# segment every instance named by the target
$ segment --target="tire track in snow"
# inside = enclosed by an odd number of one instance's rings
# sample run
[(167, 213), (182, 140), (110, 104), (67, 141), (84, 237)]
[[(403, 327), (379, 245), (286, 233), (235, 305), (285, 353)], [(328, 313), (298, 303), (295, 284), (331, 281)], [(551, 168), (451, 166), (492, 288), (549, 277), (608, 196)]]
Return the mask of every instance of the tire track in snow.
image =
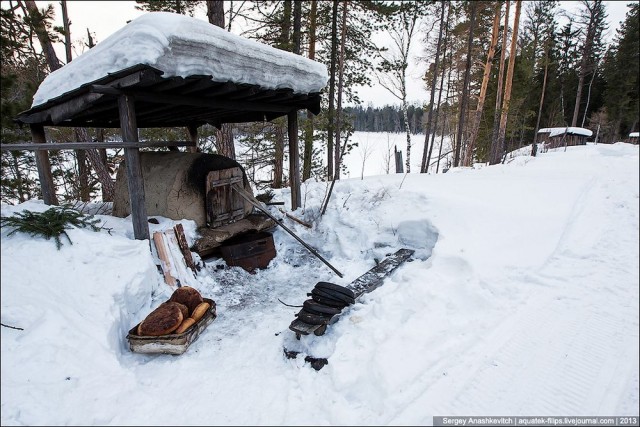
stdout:
[(528, 301), (520, 307), (505, 307), (506, 318), (489, 334), (472, 348), (460, 355), (451, 354), (451, 365), (440, 368), (448, 375), (444, 378), (432, 377), (429, 383), (426, 374), (417, 380), (411, 394), (418, 397), (389, 420), (390, 423), (411, 424), (429, 422), (427, 415), (524, 415), (611, 414), (632, 408), (638, 393), (638, 253), (616, 253), (619, 243), (638, 236), (638, 216), (621, 215), (630, 222), (623, 227), (614, 221), (617, 209), (629, 209), (629, 182), (612, 182), (606, 175), (607, 165), (603, 163), (599, 174), (592, 175), (576, 199), (554, 250), (540, 270), (524, 276), (522, 285), (531, 287)]

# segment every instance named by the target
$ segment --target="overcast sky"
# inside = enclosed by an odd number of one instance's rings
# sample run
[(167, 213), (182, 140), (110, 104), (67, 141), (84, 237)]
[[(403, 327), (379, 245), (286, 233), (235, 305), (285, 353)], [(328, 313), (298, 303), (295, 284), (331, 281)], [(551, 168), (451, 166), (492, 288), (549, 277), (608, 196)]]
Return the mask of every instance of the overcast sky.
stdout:
[[(74, 43), (74, 56), (80, 55), (85, 48), (81, 44), (80, 39), (86, 41), (87, 27), (96, 37), (98, 43), (126, 24), (127, 21), (139, 16), (144, 13), (136, 10), (134, 1), (67, 1), (68, 11), (72, 23), (71, 27), (72, 39)], [(428, 94), (421, 79), (425, 69), (425, 64), (416, 64), (415, 58), (409, 68), (410, 80), (408, 87), (409, 101), (422, 103), (428, 99)], [(606, 36), (608, 41), (611, 41), (620, 23), (624, 19), (628, 9), (626, 1), (604, 1), (607, 7), (609, 27)], [(376, 106), (399, 103), (385, 89), (376, 84), (373, 88), (364, 87), (357, 91), (366, 106), (369, 102)], [(570, 13), (577, 13), (580, 8), (580, 1), (560, 1), (561, 7)], [(56, 11), (57, 25), (61, 25), (61, 12), (59, 2), (55, 2), (54, 6)], [(197, 18), (206, 19), (205, 6), (201, 5), (196, 14)], [(64, 51), (61, 45), (57, 49), (59, 56), (64, 59)], [(44, 1), (37, 1), (38, 6), (43, 7), (52, 2)], [(418, 39), (416, 38), (415, 44), (418, 48), (416, 54), (420, 52)], [(524, 18), (524, 11), (520, 20)]]

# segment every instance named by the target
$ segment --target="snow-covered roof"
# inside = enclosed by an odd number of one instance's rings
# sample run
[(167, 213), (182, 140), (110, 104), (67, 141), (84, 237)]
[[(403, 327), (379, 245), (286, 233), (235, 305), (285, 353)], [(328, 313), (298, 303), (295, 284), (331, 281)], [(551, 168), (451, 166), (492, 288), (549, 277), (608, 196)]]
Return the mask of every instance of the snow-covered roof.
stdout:
[(312, 93), (321, 91), (326, 85), (328, 78), (326, 66), (320, 63), (228, 32), (203, 20), (166, 12), (151, 12), (137, 18), (71, 62), (47, 76), (36, 92), (32, 106), (40, 105), (53, 98), (112, 73), (140, 64), (149, 65), (164, 72), (163, 77), (181, 76), (211, 75), (213, 81), (251, 84), (266, 89), (290, 88), (296, 93)]
[(640, 137), (640, 132), (631, 132), (629, 135), (630, 138), (635, 138), (633, 137), (637, 138)]
[(553, 137), (565, 134), (572, 135), (577, 135), (589, 137), (593, 135), (592, 131), (584, 128), (578, 127), (554, 127), (552, 128), (544, 128), (539, 130), (538, 133), (549, 133), (549, 137)]

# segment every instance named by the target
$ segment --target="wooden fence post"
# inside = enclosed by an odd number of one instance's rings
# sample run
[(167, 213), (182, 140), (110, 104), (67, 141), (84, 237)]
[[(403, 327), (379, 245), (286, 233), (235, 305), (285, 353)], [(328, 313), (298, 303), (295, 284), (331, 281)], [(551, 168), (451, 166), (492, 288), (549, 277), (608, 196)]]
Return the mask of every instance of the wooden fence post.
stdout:
[[(127, 178), (130, 201), (132, 220), (135, 240), (150, 240), (148, 221), (145, 202), (145, 196), (142, 173), (138, 148), (125, 148), (125, 163), (127, 170)], [(138, 133), (134, 100), (130, 95), (119, 95), (118, 102), (121, 130), (123, 142), (138, 143)]]
[[(55, 191), (55, 186), (53, 181), (48, 151), (44, 150), (36, 150), (35, 153), (36, 162), (41, 188), (43, 200), (46, 205), (58, 205), (58, 203)], [(30, 126), (33, 143), (46, 143), (45, 131), (43, 125), (39, 124), (31, 124)]]

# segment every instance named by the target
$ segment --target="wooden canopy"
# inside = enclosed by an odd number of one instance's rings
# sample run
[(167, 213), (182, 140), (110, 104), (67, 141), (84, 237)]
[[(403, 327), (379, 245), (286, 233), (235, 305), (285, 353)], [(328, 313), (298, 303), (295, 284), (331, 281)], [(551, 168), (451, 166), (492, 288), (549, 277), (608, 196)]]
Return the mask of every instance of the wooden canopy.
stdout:
[(307, 109), (314, 114), (320, 113), (320, 93), (302, 94), (289, 89), (265, 89), (254, 85), (212, 81), (212, 76), (162, 77), (164, 72), (148, 65), (140, 64), (108, 75), (92, 82), (88, 83), (19, 114), (16, 119), (18, 123), (78, 127), (113, 128), (120, 127), (120, 116), (117, 99), (119, 95), (130, 95), (135, 101), (137, 128), (189, 126), (197, 127), (206, 123), (219, 127), (224, 123), (234, 123), (270, 120), (301, 109)]
[[(158, 145), (158, 143), (138, 141), (138, 128), (186, 126), (195, 140), (197, 127), (206, 123), (219, 127), (222, 123), (233, 123), (270, 120), (287, 115), (288, 121), (291, 198), (291, 206), (293, 210), (301, 206), (297, 111), (304, 108), (315, 114), (320, 113), (320, 93), (296, 93), (291, 89), (267, 89), (251, 84), (213, 81), (211, 76), (163, 77), (163, 71), (145, 64), (138, 64), (82, 85), (19, 114), (15, 122), (30, 125), (34, 144), (2, 144), (2, 150), (35, 150), (44, 202), (50, 204), (55, 203), (55, 194), (47, 151), (61, 149), (98, 148), (98, 144), (89, 142), (63, 144), (45, 143), (44, 126), (111, 128), (121, 128), (123, 142), (100, 143), (100, 148), (124, 147), (134, 233), (136, 239), (149, 239), (149, 233), (138, 148)], [(163, 145), (194, 145), (187, 143), (166, 143)]]

